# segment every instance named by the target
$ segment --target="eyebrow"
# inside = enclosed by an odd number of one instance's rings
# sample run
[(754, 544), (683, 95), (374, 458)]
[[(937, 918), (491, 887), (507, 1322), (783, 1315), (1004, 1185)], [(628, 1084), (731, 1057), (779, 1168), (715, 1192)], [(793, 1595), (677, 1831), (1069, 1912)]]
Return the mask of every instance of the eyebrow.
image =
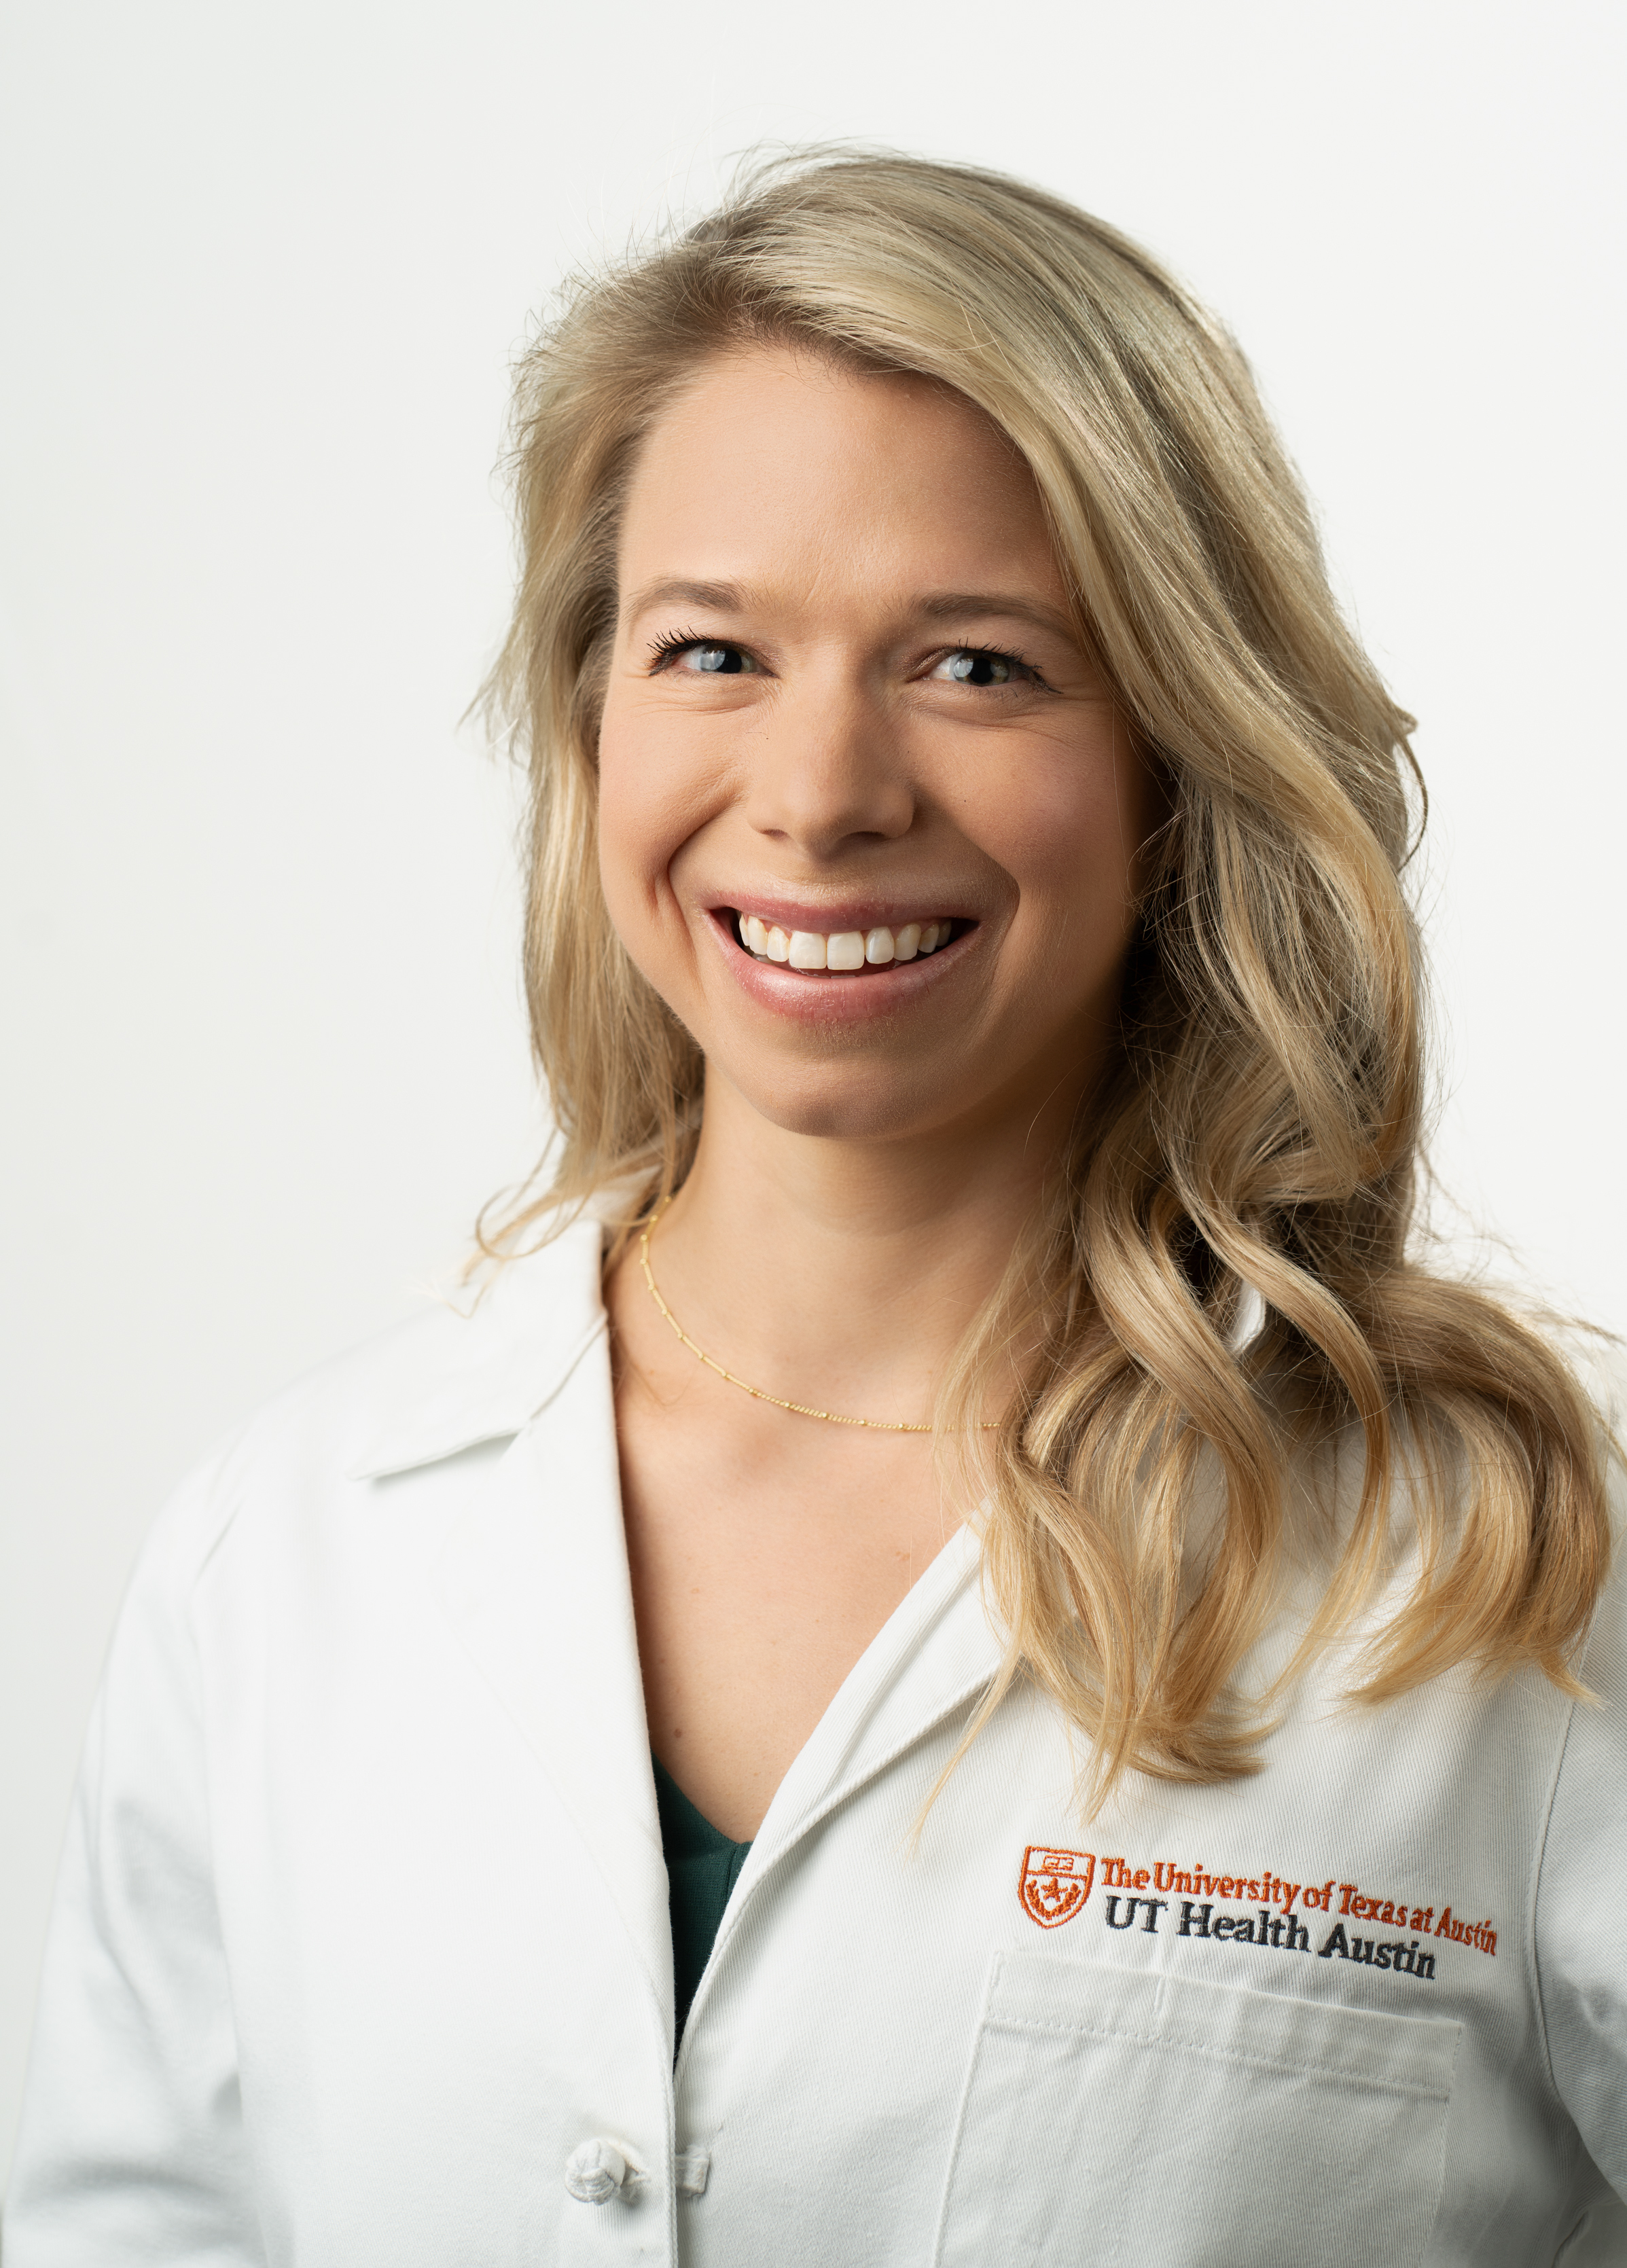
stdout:
[[(946, 592), (924, 594), (914, 600), (908, 612), (931, 622), (998, 617), (1019, 620), (1077, 644), (1078, 626), (1064, 614), (1013, 593)], [(725, 614), (747, 612), (753, 595), (742, 585), (724, 582), (666, 578), (653, 582), (629, 597), (628, 619), (633, 621), (652, 608), (668, 604), (710, 608)]]
[(1017, 619), (1077, 643), (1078, 627), (1065, 614), (1012, 593), (947, 593), (926, 595), (916, 602), (915, 611), (930, 620), (938, 622), (992, 616)]
[(632, 621), (655, 607), (674, 604), (710, 607), (723, 612), (744, 611), (747, 598), (741, 586), (726, 583), (669, 578), (655, 581), (629, 597), (626, 617)]

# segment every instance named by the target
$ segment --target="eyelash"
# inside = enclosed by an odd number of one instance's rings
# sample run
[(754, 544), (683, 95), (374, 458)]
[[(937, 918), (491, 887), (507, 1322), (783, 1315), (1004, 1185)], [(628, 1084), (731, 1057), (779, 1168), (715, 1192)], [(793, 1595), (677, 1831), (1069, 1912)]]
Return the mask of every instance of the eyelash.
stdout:
[(725, 644), (732, 642), (717, 639), (706, 639), (696, 632), (663, 633), (650, 643), (649, 651), (653, 666), (658, 667), (690, 647), (710, 644)]
[[(683, 652), (693, 647), (710, 644), (724, 646), (737, 644), (736, 641), (707, 637), (690, 631), (664, 633), (650, 642), (649, 649), (652, 669), (659, 669)], [(989, 648), (969, 644), (960, 644), (946, 648), (940, 659), (953, 652), (966, 652), (981, 659), (1009, 662), (1027, 672), (1034, 682), (1043, 687), (1046, 681), (1038, 668), (1015, 650)]]

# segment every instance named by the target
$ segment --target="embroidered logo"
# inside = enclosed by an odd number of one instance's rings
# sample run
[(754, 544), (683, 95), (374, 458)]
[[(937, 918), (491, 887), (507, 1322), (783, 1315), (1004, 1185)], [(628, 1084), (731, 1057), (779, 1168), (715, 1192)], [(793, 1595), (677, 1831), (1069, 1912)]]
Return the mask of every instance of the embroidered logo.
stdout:
[[(1491, 1918), (1469, 1923), (1446, 1904), (1438, 1916), (1435, 1903), (1422, 1905), (1365, 1891), (1356, 1882), (1329, 1878), (1321, 1885), (1286, 1880), (1266, 1867), (1255, 1876), (1209, 1874), (1199, 1862), (1189, 1869), (1161, 1858), (1148, 1867), (1111, 1854), (1100, 1859), (1105, 1901), (1100, 1910), (1104, 1928), (1127, 1932), (1138, 1924), (1144, 1933), (1346, 1960), (1428, 1982), (1436, 1978), (1437, 1955), (1428, 1940), (1447, 1939), (1495, 1959), (1499, 1933)], [(1047, 1853), (1031, 1848), (1025, 1865), (1024, 1900), (1034, 1912), (1028, 1893), (1029, 1869), (1084, 1854)], [(1314, 1942), (1317, 1913), (1332, 1924), (1321, 1943)], [(1224, 1904), (1251, 1904), (1255, 1911), (1240, 1916), (1217, 1911)], [(1357, 1933), (1363, 1921), (1375, 1931), (1371, 1937)], [(1388, 1940), (1376, 1933), (1387, 1928), (1402, 1933)], [(1160, 1917), (1168, 1917), (1170, 1929), (1164, 1933)]]
[(1025, 1852), (1020, 1885), (1021, 1901), (1030, 1918), (1042, 1927), (1051, 1928), (1065, 1923), (1083, 1908), (1090, 1893), (1095, 1869), (1094, 1854), (1031, 1845)]

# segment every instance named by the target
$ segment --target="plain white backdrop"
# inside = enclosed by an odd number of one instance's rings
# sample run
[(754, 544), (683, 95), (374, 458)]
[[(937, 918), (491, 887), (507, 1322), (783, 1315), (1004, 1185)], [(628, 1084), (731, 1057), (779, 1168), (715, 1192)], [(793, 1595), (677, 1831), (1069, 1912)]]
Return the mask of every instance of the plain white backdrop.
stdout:
[(1508, 1241), (1498, 1265), (1609, 1326), (1627, 1327), (1623, 1163), (1622, 307), (1619, 125), (1625, 17), (1609, 0), (1020, 0), (571, 7), (538, 0), (13, 1), (0, 55), (0, 695), (5, 1263), (0, 1520), (0, 2169), (11, 2132), (49, 1889), (86, 1710), (130, 1557), (163, 1496), (210, 1442), (293, 1373), (401, 1314), (459, 1260), (481, 1201), (527, 1167), (541, 1134), (518, 996), (512, 784), (459, 720), (503, 630), (512, 558), (496, 464), (511, 357), (560, 276), (666, 215), (699, 210), (751, 145), (853, 137), (1022, 172), (1140, 236), (1219, 307), (1240, 335), (1319, 504), (1339, 586), (1398, 696), (1415, 711), (1435, 809), (1425, 886), (1442, 1007), (1440, 1169), (1472, 1220)]

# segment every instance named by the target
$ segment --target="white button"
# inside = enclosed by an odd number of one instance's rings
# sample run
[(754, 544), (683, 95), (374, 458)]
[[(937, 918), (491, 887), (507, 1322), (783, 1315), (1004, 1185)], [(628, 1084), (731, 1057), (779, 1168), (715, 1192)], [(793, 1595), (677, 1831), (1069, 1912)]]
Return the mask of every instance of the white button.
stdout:
[(564, 2179), (570, 2195), (580, 2201), (600, 2205), (620, 2193), (628, 2180), (629, 2169), (626, 2158), (613, 2142), (601, 2137), (578, 2144), (567, 2161)]

